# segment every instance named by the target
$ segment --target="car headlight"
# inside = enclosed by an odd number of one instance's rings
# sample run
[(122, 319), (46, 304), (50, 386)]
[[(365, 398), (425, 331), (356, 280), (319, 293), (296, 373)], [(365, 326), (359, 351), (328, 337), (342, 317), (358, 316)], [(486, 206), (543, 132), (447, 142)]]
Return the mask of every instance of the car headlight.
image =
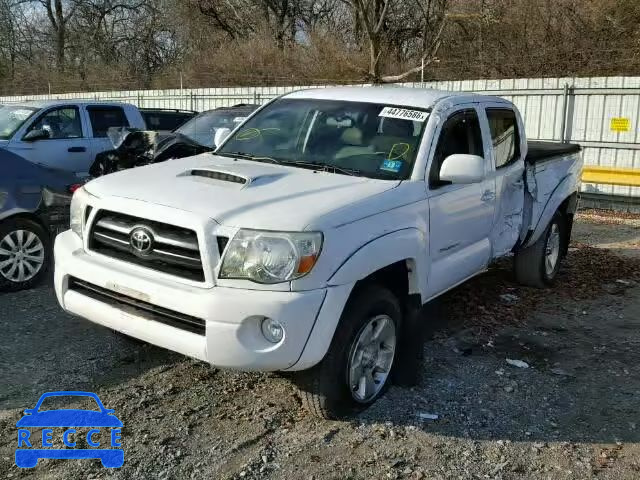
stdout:
[(240, 229), (226, 248), (219, 275), (220, 278), (227, 278), (246, 279), (259, 283), (271, 284), (283, 282), (299, 278), (309, 273), (315, 264), (320, 253), (323, 238), (320, 232), (277, 232)]
[(70, 229), (82, 238), (82, 233), (84, 221), (84, 213), (88, 202), (93, 196), (87, 192), (85, 188), (81, 187), (76, 190), (75, 191), (71, 200), (70, 211)]

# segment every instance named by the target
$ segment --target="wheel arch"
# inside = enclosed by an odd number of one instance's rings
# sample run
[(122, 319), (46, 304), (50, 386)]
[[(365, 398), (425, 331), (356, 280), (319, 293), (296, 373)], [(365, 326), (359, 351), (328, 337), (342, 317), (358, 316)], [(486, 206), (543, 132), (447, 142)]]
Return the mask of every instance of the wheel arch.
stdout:
[[(425, 266), (420, 261), (426, 251), (423, 234), (418, 229), (405, 229), (382, 236), (368, 243), (349, 256), (331, 277), (328, 283), (329, 289), (320, 312), (300, 357), (296, 363), (286, 370), (302, 370), (310, 368), (320, 362), (327, 353), (347, 303), (365, 286), (373, 283), (387, 288), (396, 295), (402, 307), (420, 307), (422, 303), (424, 283), (426, 276)], [(422, 248), (423, 255), (418, 254)]]
[(426, 236), (420, 230), (413, 228), (408, 228), (383, 235), (363, 245), (349, 256), (332, 275), (329, 279), (328, 286), (334, 286), (348, 284), (354, 284), (354, 288), (360, 284), (375, 282), (387, 287), (399, 297), (418, 295), (421, 301), (426, 290)]
[(47, 232), (49, 232), (49, 226), (45, 219), (36, 211), (28, 210), (20, 208), (16, 208), (0, 213), (0, 225), (4, 224), (5, 222), (18, 220), (19, 219), (31, 221), (37, 224)]
[(525, 248), (535, 243), (543, 234), (556, 211), (560, 211), (566, 217), (574, 214), (577, 209), (578, 199), (578, 193), (574, 190), (573, 176), (567, 176), (558, 186), (554, 191), (547, 202), (534, 228), (523, 243), (521, 248)]

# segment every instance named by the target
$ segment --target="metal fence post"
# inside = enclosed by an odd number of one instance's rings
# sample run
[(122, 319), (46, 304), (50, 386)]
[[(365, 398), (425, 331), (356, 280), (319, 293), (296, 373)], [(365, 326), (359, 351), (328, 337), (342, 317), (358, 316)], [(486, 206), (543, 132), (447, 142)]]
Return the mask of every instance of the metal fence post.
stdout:
[(563, 94), (562, 113), (562, 117), (560, 135), (560, 139), (562, 143), (567, 143), (566, 132), (566, 128), (568, 111), (569, 103), (569, 84), (565, 82)]

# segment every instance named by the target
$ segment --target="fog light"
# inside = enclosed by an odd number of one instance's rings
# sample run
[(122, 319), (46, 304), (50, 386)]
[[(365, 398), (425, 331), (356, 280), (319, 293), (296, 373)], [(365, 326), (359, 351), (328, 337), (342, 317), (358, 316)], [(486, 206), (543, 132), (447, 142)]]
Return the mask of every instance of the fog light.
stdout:
[(261, 325), (261, 329), (264, 336), (269, 342), (274, 343), (278, 343), (282, 340), (284, 333), (284, 329), (281, 324), (277, 321), (273, 319), (269, 318), (263, 318)]

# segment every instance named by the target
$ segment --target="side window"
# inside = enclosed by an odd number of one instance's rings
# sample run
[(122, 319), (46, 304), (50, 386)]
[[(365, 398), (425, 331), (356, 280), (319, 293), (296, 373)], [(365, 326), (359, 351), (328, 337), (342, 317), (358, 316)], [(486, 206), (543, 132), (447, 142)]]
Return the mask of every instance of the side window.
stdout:
[(51, 139), (61, 139), (82, 138), (82, 127), (78, 108), (69, 106), (53, 109), (43, 114), (29, 129), (29, 131), (38, 130), (44, 130), (48, 131)]
[(94, 137), (106, 137), (108, 129), (112, 127), (128, 127), (129, 123), (122, 108), (118, 107), (102, 106), (89, 106), (87, 109), (92, 127)]
[(429, 176), (429, 183), (431, 188), (437, 188), (451, 183), (440, 180), (440, 170), (445, 159), (451, 155), (456, 154), (470, 154), (484, 157), (482, 141), (482, 136), (477, 112), (473, 109), (460, 111), (455, 113), (446, 120), (441, 130)]
[(520, 140), (517, 122), (515, 114), (512, 110), (506, 109), (487, 109), (487, 113), (495, 156), (496, 168), (504, 167), (517, 160), (520, 156), (519, 145)]

